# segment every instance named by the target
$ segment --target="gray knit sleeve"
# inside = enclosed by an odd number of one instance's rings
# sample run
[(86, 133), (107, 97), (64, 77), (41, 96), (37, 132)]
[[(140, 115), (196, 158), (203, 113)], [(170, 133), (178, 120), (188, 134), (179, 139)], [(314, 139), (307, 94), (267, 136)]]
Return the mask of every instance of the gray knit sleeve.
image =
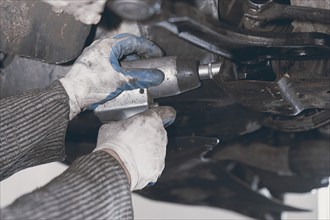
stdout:
[(120, 164), (111, 156), (105, 152), (99, 151), (78, 159), (62, 174), (43, 187), (21, 197), (9, 206), (1, 210), (1, 219), (5, 220), (10, 219), (66, 219), (75, 220), (88, 219), (92, 220), (103, 219), (133, 219), (133, 213), (131, 195), (128, 180), (124, 171)]
[(64, 160), (65, 155), (64, 148), (64, 140), (67, 126), (69, 119), (69, 104), (68, 97), (61, 83), (57, 81), (45, 89), (35, 90), (30, 91), (18, 96), (9, 97), (0, 100), (0, 181), (20, 170), (29, 167), (45, 163)]

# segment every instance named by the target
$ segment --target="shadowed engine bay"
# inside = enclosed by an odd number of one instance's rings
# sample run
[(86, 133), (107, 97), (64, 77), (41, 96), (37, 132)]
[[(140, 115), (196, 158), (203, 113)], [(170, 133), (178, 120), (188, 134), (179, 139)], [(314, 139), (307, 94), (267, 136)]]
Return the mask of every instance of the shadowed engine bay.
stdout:
[[(56, 14), (46, 3), (34, 1), (0, 3), (1, 28), (0, 33), (0, 97), (18, 94), (32, 88), (42, 88), (66, 74), (84, 48), (96, 39), (111, 36), (122, 31), (131, 32), (133, 26), (144, 36), (152, 40), (164, 50), (165, 55), (194, 60), (208, 65), (209, 80), (203, 80), (200, 88), (179, 95), (155, 100), (160, 105), (169, 105), (177, 110), (177, 118), (174, 124), (167, 128), (169, 140), (167, 151), (165, 170), (156, 184), (136, 193), (155, 200), (186, 204), (209, 206), (228, 209), (258, 219), (280, 219), (283, 211), (307, 211), (287, 205), (283, 201), (286, 192), (303, 193), (319, 188), (328, 186), (330, 171), (330, 20), (330, 1), (288, 0), (207, 0), (200, 1), (131, 0), (113, 0), (108, 2), (100, 23), (96, 26), (85, 25), (67, 14)], [(70, 122), (66, 138), (67, 164), (71, 163), (77, 157), (91, 152), (95, 146), (98, 129), (101, 123), (92, 111), (86, 111)], [(216, 68), (209, 63), (220, 63)]]

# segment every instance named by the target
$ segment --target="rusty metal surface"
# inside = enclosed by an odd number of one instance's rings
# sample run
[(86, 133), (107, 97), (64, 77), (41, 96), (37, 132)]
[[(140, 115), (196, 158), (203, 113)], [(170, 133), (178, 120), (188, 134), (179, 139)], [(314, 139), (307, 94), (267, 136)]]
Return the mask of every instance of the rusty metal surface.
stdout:
[(74, 59), (80, 54), (84, 47), (86, 39), (92, 27), (75, 20), (73, 16), (65, 14), (57, 14), (51, 10), (51, 6), (40, 1), (1, 1), (0, 6), (0, 50), (7, 54), (24, 56), (51, 63), (63, 63)]

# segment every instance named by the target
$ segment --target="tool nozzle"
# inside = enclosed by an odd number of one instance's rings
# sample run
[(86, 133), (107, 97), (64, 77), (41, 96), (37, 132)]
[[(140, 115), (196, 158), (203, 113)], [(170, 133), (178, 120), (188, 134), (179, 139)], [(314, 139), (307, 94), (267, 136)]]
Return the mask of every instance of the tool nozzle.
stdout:
[(198, 71), (199, 77), (201, 80), (212, 79), (214, 75), (219, 73), (221, 68), (222, 64), (221, 62), (214, 62), (216, 63), (211, 63), (199, 65)]

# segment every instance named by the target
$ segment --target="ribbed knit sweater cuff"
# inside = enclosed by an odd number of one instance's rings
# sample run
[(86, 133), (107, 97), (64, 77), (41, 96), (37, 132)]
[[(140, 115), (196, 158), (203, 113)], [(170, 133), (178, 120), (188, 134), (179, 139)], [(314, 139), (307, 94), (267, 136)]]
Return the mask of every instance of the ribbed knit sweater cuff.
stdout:
[(111, 156), (105, 152), (99, 151), (77, 159), (64, 173), (45, 186), (16, 200), (12, 205), (1, 210), (3, 219), (11, 218), (18, 219), (107, 219), (133, 219), (133, 213), (130, 189), (129, 190), (128, 180), (123, 169), (117, 161)]
[(69, 102), (68, 97), (63, 87), (60, 82), (57, 81), (45, 89), (32, 90), (21, 95), (5, 98), (0, 100), (0, 181), (5, 178), (22, 169), (33, 166), (54, 161), (58, 161), (63, 160), (65, 156), (64, 147), (64, 140), (67, 126), (69, 119)]

